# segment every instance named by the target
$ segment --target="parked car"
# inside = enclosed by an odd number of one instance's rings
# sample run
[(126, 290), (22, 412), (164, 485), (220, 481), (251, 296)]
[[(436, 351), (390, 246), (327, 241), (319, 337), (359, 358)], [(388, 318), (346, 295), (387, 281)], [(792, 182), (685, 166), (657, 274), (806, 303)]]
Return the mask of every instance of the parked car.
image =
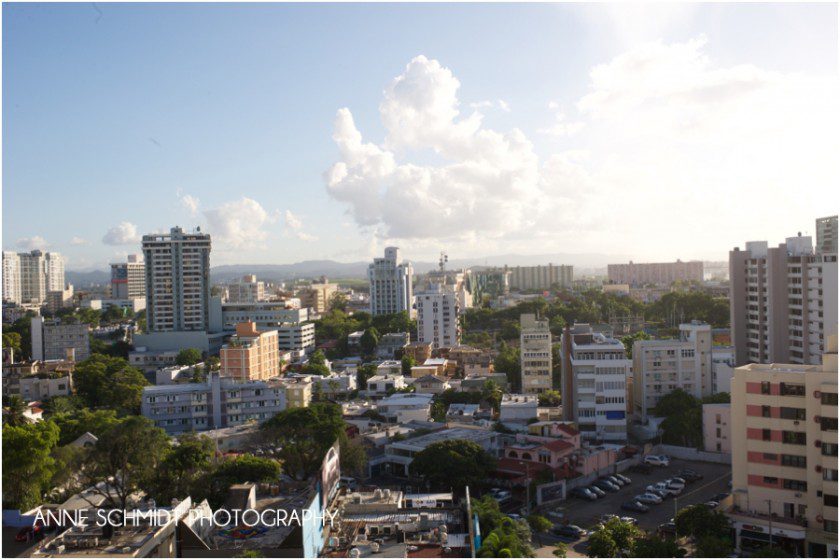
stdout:
[(682, 491), (685, 487), (685, 483), (680, 481), (680, 479), (671, 478), (663, 481), (667, 486), (677, 488)]
[(621, 509), (624, 510), (631, 511), (639, 513), (645, 513), (649, 511), (649, 507), (637, 501), (629, 501), (621, 504)]
[(663, 492), (669, 495), (675, 496), (681, 493), (680, 489), (668, 486), (665, 482), (660, 482), (655, 484), (651, 485), (646, 488), (647, 491), (659, 492)]
[(596, 486), (593, 485), (586, 488), (593, 493), (599, 498), (606, 496), (606, 492)]
[(505, 514), (507, 517), (514, 521), (520, 521), (524, 518), (520, 515), (515, 513), (508, 513), (510, 514)]
[(613, 519), (619, 519), (619, 516), (618, 516), (614, 514), (602, 514), (599, 518), (600, 524), (604, 524)]
[(719, 507), (719, 502), (715, 501), (707, 501), (709, 502), (705, 502), (704, 506), (705, 505), (711, 509), (715, 509)]
[(564, 512), (560, 511), (553, 510), (548, 512), (548, 517), (550, 518), (561, 522), (566, 520), (566, 516)]
[(721, 493), (717, 494), (711, 498), (711, 501), (715, 501), (719, 503), (723, 501), (725, 499), (731, 495), (728, 493)]
[(638, 525), (638, 521), (635, 517), (624, 516), (619, 519), (623, 522), (629, 523), (633, 525)]
[(693, 470), (689, 469), (684, 469), (678, 473), (678, 476), (684, 479), (689, 483), (691, 483), (702, 479), (703, 475)]
[(624, 475), (620, 474), (615, 474), (614, 476), (625, 483), (628, 484), (632, 483), (632, 480), (628, 477)]
[(651, 493), (653, 492), (648, 492), (635, 496), (634, 500), (638, 501), (644, 504), (658, 504), (663, 502), (663, 498), (657, 494)]
[(651, 471), (651, 466), (645, 463), (639, 463), (639, 464), (631, 466), (629, 470), (633, 472), (644, 474), (649, 474)]
[(663, 500), (669, 497), (672, 494), (666, 490), (662, 489), (657, 489), (654, 485), (650, 485), (645, 489), (647, 493), (650, 493), (656, 495), (663, 499)]
[(501, 503), (510, 500), (512, 496), (511, 492), (507, 490), (499, 490), (493, 494), (491, 491), (491, 496), (497, 501)]
[(571, 490), (569, 493), (570, 496), (592, 501), (597, 500), (598, 496), (587, 488), (579, 487)]
[(598, 480), (593, 485), (607, 492), (617, 492), (620, 488), (613, 483), (606, 480)]
[(662, 455), (647, 455), (644, 459), (644, 463), (649, 465), (658, 466), (669, 466), (670, 460), (666, 456)]
[(687, 483), (686, 479), (683, 478), (678, 476), (674, 476), (669, 479), (669, 480), (677, 482), (685, 486)]
[(614, 476), (608, 476), (604, 479), (610, 482), (611, 482), (620, 488), (628, 484)]
[(659, 525), (658, 528), (658, 532), (662, 535), (676, 535), (676, 530), (675, 523), (671, 522), (667, 522)]
[(569, 538), (576, 540), (585, 537), (589, 534), (586, 530), (576, 525), (562, 525), (564, 526), (559, 526), (552, 529), (552, 533), (557, 536)]

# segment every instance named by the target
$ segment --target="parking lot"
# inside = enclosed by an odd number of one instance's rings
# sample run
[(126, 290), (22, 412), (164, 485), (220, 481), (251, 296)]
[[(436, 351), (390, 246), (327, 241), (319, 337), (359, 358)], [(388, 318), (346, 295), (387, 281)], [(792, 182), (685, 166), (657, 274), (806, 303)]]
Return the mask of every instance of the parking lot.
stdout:
[[(717, 494), (730, 491), (728, 485), (731, 478), (731, 470), (729, 465), (706, 463), (673, 459), (668, 467), (652, 467), (649, 475), (628, 471), (623, 473), (633, 481), (619, 490), (595, 501), (590, 501), (572, 497), (559, 506), (550, 508), (551, 511), (563, 512), (568, 522), (589, 529), (598, 523), (601, 515), (610, 514), (638, 518), (640, 528), (647, 530), (656, 530), (658, 526), (674, 517), (675, 511), (694, 504), (707, 502)], [(644, 492), (647, 486), (676, 475), (683, 468), (690, 468), (703, 475), (703, 479), (687, 485), (679, 496), (665, 498), (662, 503), (650, 506), (650, 511), (645, 514), (621, 510), (621, 504)], [(557, 518), (551, 517), (551, 521), (558, 522)]]

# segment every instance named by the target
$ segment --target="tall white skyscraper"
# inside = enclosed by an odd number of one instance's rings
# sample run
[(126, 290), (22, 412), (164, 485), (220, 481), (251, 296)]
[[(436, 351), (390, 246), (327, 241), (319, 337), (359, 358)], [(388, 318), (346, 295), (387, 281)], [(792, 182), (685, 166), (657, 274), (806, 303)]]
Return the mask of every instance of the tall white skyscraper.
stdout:
[(192, 233), (185, 233), (181, 227), (173, 227), (168, 234), (151, 234), (143, 236), (142, 244), (145, 260), (147, 319), (147, 328), (150, 333), (177, 331), (208, 331), (210, 290), (209, 277), (211, 242), (210, 235), (201, 233), (198, 229)]
[(837, 334), (838, 322), (838, 298), (837, 253), (814, 252), (811, 237), (799, 235), (774, 248), (769, 248), (767, 242), (748, 242), (744, 251), (736, 248), (730, 252), (730, 305), (732, 340), (736, 353), (736, 366), (751, 363), (786, 363), (818, 365), (825, 351), (825, 341), (831, 334)]
[(552, 340), (548, 319), (538, 319), (534, 314), (521, 314), (520, 352), (521, 364), (521, 392), (525, 394), (537, 394), (552, 389)]
[(39, 250), (34, 250), (28, 253), (19, 253), (3, 252), (3, 296), (4, 300), (20, 303), (31, 303), (40, 304), (45, 302), (49, 291), (61, 291), (65, 289), (64, 276), (64, 263), (63, 258), (59, 253), (51, 252), (44, 253)]
[(389, 247), (385, 249), (384, 258), (375, 258), (368, 270), (368, 277), (370, 284), (370, 305), (372, 315), (390, 314), (407, 311), (410, 315), (414, 315), (412, 308), (413, 298), (412, 284), (413, 268), (409, 261), (400, 262), (400, 253), (398, 247)]
[(416, 295), (418, 342), (431, 343), (434, 349), (457, 346), (460, 342), (461, 333), (459, 319), (460, 304), (458, 294), (452, 285), (431, 282), (425, 290)]
[(2, 273), (3, 280), (2, 293), (3, 301), (17, 303), (21, 303), (20, 266), (20, 257), (16, 252), (3, 251), (2, 264), (3, 268)]

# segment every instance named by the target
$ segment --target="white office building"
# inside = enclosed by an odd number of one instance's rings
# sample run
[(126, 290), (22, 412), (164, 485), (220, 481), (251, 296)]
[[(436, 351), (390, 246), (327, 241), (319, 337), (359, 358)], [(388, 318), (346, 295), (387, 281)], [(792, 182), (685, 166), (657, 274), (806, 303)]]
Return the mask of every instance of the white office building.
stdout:
[(198, 229), (191, 233), (185, 233), (181, 227), (173, 227), (168, 234), (151, 234), (143, 236), (142, 244), (146, 267), (146, 289), (147, 329), (151, 333), (178, 331), (208, 331), (210, 325), (209, 308), (210, 292), (209, 277), (211, 242), (210, 235), (201, 233)]
[(226, 301), (233, 303), (247, 303), (260, 302), (265, 299), (265, 283), (262, 281), (258, 281), (256, 275), (244, 275), (240, 281), (228, 285)]
[(31, 318), (31, 336), (32, 358), (36, 361), (57, 360), (66, 358), (81, 361), (87, 359), (90, 355), (89, 324), (73, 323), (63, 323), (59, 320), (45, 319), (39, 316)]
[(2, 297), (4, 302), (21, 303), (22, 300), (20, 280), (20, 258), (17, 252), (4, 251), (2, 257), (2, 283)]
[(46, 300), (48, 291), (62, 291), (65, 287), (64, 279), (65, 275), (63, 257), (58, 253), (50, 252), (44, 253), (39, 250), (34, 250), (28, 253), (3, 252), (3, 299), (10, 302), (32, 304), (43, 304)]
[(146, 290), (145, 281), (145, 265), (142, 255), (128, 255), (126, 262), (114, 263), (111, 264), (111, 300), (133, 300), (145, 297)]
[(372, 315), (392, 314), (405, 311), (412, 315), (413, 293), (412, 285), (413, 267), (409, 261), (400, 262), (400, 252), (398, 247), (389, 247), (385, 249), (384, 258), (375, 258), (368, 270), (368, 278), (370, 285), (370, 307)]
[[(578, 422), (580, 433), (586, 439), (609, 441), (627, 441), (627, 396), (628, 382), (632, 375), (632, 361), (627, 358), (625, 348), (620, 341), (595, 331), (587, 324), (575, 324), (564, 332), (561, 338), (563, 352), (562, 375), (564, 418)], [(571, 394), (569, 400), (565, 396), (566, 392)]]
[(288, 308), (286, 302), (254, 301), (252, 302), (229, 302), (221, 303), (222, 323), (224, 330), (229, 331), (235, 330), (237, 323), (250, 322), (256, 323), (258, 330), (276, 329), (285, 324), (298, 324), (306, 322), (310, 319), (308, 308)]
[(415, 302), (417, 317), (417, 342), (431, 343), (433, 349), (456, 346), (460, 344), (461, 330), (459, 319), (460, 306), (457, 292), (450, 285), (435, 283), (430, 283), (425, 290), (416, 295)]
[(281, 350), (285, 350), (292, 351), (293, 355), (299, 358), (315, 350), (315, 328), (314, 323), (303, 323), (299, 324), (291, 323), (285, 323), (276, 327), (279, 339), (279, 346)]
[(537, 394), (552, 389), (552, 342), (548, 319), (538, 319), (534, 314), (521, 314), (520, 350), (521, 372), (521, 391), (526, 394)]

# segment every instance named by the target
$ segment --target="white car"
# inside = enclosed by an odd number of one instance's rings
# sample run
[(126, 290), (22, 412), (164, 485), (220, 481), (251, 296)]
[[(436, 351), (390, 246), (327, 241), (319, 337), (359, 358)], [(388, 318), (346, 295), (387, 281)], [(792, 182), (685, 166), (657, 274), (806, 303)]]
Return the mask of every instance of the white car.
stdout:
[(664, 481), (667, 486), (677, 488), (682, 491), (685, 487), (685, 483), (679, 481), (672, 478), (673, 479), (668, 479)]
[(644, 504), (657, 504), (662, 503), (662, 499), (659, 495), (649, 492), (648, 492), (635, 496), (634, 500), (638, 501)]
[(670, 462), (669, 458), (667, 456), (657, 455), (647, 455), (644, 459), (644, 463), (647, 464), (657, 466), (669, 466)]
[(681, 489), (669, 486), (662, 482), (660, 482), (649, 486), (645, 489), (649, 492), (657, 491), (662, 492), (675, 496), (681, 494)]

